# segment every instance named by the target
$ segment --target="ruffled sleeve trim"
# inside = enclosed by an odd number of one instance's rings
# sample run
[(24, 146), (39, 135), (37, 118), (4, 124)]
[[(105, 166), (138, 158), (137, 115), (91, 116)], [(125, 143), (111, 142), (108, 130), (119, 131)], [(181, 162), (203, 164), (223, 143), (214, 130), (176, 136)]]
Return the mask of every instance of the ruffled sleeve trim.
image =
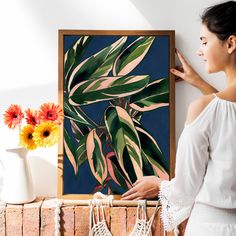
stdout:
[(161, 218), (163, 223), (164, 229), (164, 230), (169, 232), (177, 228), (178, 225), (190, 216), (191, 208), (192, 210), (192, 205), (185, 205), (180, 202), (176, 201), (174, 203), (170, 201), (171, 181), (167, 181), (163, 180), (160, 185), (159, 198), (162, 206), (161, 213)]

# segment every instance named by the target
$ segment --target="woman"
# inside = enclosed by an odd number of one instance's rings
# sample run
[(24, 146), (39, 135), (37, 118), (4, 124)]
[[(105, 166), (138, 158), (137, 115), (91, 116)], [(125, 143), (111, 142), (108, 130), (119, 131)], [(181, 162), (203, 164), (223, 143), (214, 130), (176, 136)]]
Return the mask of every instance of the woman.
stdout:
[(189, 83), (201, 90), (205, 95), (191, 104), (188, 110), (185, 127), (181, 135), (179, 140), (176, 159), (175, 176), (171, 181), (162, 180), (154, 176), (144, 177), (136, 182), (132, 188), (123, 195), (123, 199), (130, 199), (153, 198), (157, 197), (158, 191), (162, 206), (162, 218), (165, 230), (169, 231), (189, 217), (185, 233), (186, 236), (236, 236), (236, 140), (236, 22), (236, 1), (229, 1), (206, 9), (202, 16), (202, 23), (200, 36), (201, 44), (198, 55), (202, 57), (206, 65), (206, 69), (208, 73), (212, 73), (222, 71), (225, 73), (227, 86), (225, 90), (219, 92), (213, 87), (207, 83), (196, 73), (179, 52), (177, 54), (183, 66), (183, 72), (173, 69), (170, 71), (175, 75), (180, 77)]

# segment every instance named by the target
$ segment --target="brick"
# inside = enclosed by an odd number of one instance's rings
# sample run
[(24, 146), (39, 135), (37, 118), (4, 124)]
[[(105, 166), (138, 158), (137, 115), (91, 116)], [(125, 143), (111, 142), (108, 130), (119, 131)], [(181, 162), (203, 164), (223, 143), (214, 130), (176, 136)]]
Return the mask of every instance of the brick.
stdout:
[(6, 226), (5, 228), (6, 220), (6, 205), (5, 203), (0, 201), (0, 234), (1, 236), (5, 236), (6, 234)]
[[(152, 235), (155, 236), (162, 236), (164, 233), (160, 217), (160, 208), (157, 213), (155, 215), (152, 225)], [(153, 214), (155, 210), (155, 207), (147, 207), (147, 218), (150, 219)]]
[[(7, 205), (1, 202), (0, 203), (0, 236), (40, 236), (53, 236), (55, 224), (54, 220), (55, 214), (55, 208), (57, 205), (57, 199), (47, 199), (43, 201), (42, 198), (37, 198), (35, 202), (23, 205)], [(61, 235), (66, 236), (71, 236), (75, 235), (80, 236), (89, 236), (90, 206), (76, 206), (76, 201), (72, 201), (61, 207), (60, 224), (61, 222)], [(125, 236), (130, 234), (134, 227), (136, 220), (136, 211), (137, 207), (104, 207), (106, 222), (111, 231), (113, 236)], [(153, 222), (152, 229), (153, 236), (163, 236), (164, 232), (160, 218), (160, 209)], [(155, 207), (147, 207), (147, 218), (150, 218), (154, 211)], [(179, 226), (180, 232), (180, 236), (183, 236), (187, 220)], [(173, 232), (165, 234), (168, 236), (174, 236)], [(100, 220), (101, 218), (101, 209), (100, 211)], [(96, 207), (95, 210), (95, 218), (96, 216)], [(64, 200), (65, 204), (68, 201)]]
[(43, 198), (36, 198), (36, 200), (32, 203), (30, 203), (24, 204), (23, 211), (23, 235), (26, 236), (39, 236), (40, 234), (40, 209), (43, 202)]
[(136, 211), (137, 211), (136, 207), (127, 207), (127, 223), (126, 227), (127, 235), (129, 235), (132, 231), (134, 227), (136, 220)]
[(42, 205), (41, 210), (41, 223), (40, 232), (40, 236), (50, 236), (54, 235), (55, 225), (54, 219), (55, 215), (55, 208), (57, 204), (57, 200), (55, 199), (45, 199)]
[[(110, 208), (106, 207), (104, 207), (104, 215), (107, 227), (110, 229)], [(102, 219), (102, 211), (100, 207), (99, 214), (99, 218), (101, 222)], [(97, 221), (97, 211), (95, 206), (94, 211), (95, 217), (96, 223)]]
[(23, 208), (22, 205), (17, 205), (7, 204), (6, 211), (6, 235), (9, 236), (22, 236), (23, 233), (22, 230), (23, 227), (22, 226), (23, 221), (22, 216), (22, 212)]
[(126, 211), (126, 207), (112, 207), (110, 211), (111, 211), (111, 232), (113, 236), (122, 236), (127, 234), (126, 229), (126, 216), (127, 212)]
[(65, 206), (67, 207), (62, 207), (61, 212), (61, 234), (64, 236), (69, 236), (74, 235), (75, 220), (74, 211), (74, 206)]
[[(169, 236), (175, 236), (173, 231), (169, 232), (167, 232), (166, 235)], [(181, 233), (180, 236), (182, 236)]]
[[(134, 228), (136, 222), (137, 214), (137, 208), (135, 207), (127, 207), (127, 219), (126, 217), (127, 223), (127, 235), (129, 235), (132, 231)], [(160, 221), (160, 209), (156, 214), (152, 224), (152, 235), (155, 236), (160, 236), (164, 235), (164, 233), (161, 222)], [(147, 219), (148, 221), (154, 212), (155, 207), (147, 207)], [(139, 218), (141, 218), (141, 210), (140, 208), (139, 214)]]
[(90, 207), (88, 206), (76, 206), (75, 209), (75, 235), (78, 236), (88, 236), (89, 234), (89, 227), (90, 211)]
[[(78, 206), (76, 207), (75, 208), (75, 235), (80, 236), (85, 236), (89, 235), (90, 219), (90, 207), (88, 206)], [(110, 229), (110, 208), (108, 207), (104, 207), (104, 211), (105, 219), (108, 229)], [(97, 213), (96, 208), (94, 208), (95, 220), (97, 223)], [(102, 211), (100, 207), (99, 213), (100, 221), (102, 220)]]

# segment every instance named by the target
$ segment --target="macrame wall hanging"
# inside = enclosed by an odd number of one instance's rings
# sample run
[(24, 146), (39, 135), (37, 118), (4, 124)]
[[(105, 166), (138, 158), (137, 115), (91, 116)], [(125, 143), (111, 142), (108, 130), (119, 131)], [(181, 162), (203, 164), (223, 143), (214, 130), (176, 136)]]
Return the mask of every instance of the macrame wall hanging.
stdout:
[[(102, 202), (99, 198), (96, 198), (96, 194), (92, 200), (91, 200), (89, 204), (90, 206), (90, 213), (89, 236), (112, 236), (111, 232), (109, 230), (105, 220), (104, 210), (104, 206)], [(112, 206), (112, 200), (113, 198), (111, 194), (111, 196), (106, 197), (110, 199), (110, 201), (108, 201), (108, 205), (109, 207)], [(96, 208), (97, 216), (95, 221), (95, 215), (94, 208)], [(100, 210), (101, 208), (102, 218), (103, 219), (100, 219)], [(104, 198), (105, 195), (104, 195), (100, 193), (99, 197), (100, 196)]]
[[(94, 197), (87, 202), (90, 208), (89, 229), (89, 236), (113, 236), (109, 229), (106, 223), (104, 211), (104, 206), (113, 207), (113, 195), (106, 196), (99, 192), (94, 194)], [(136, 221), (134, 227), (129, 236), (152, 236), (152, 227), (153, 221), (158, 211), (161, 207), (158, 200), (156, 203), (156, 206), (150, 218), (148, 220), (146, 211), (147, 209), (147, 200), (139, 200), (136, 212)], [(54, 216), (55, 224), (55, 236), (60, 236), (60, 210), (63, 203), (62, 200), (58, 200), (57, 206), (55, 208), (55, 218)], [(123, 201), (118, 201), (121, 202)]]
[[(155, 209), (152, 215), (149, 220), (147, 219), (146, 208), (146, 200), (140, 200), (138, 203), (138, 205), (136, 215), (136, 221), (133, 229), (130, 235), (128, 236), (152, 236), (152, 232), (151, 228), (154, 218), (160, 207), (161, 206), (156, 205)], [(141, 217), (139, 217), (139, 211), (141, 207)]]

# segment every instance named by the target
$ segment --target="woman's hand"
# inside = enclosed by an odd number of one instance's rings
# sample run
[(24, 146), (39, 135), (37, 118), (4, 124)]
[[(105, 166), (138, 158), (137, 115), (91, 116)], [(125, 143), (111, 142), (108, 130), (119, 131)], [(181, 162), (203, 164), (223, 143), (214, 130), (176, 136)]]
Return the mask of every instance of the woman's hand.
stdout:
[(153, 199), (157, 197), (158, 195), (159, 190), (161, 181), (161, 179), (155, 176), (145, 176), (138, 180), (134, 183), (132, 188), (122, 195), (122, 200), (134, 200), (149, 199)]
[(176, 68), (177, 69), (172, 69), (169, 71), (177, 77), (176, 81), (177, 80), (178, 82), (178, 78), (180, 78), (197, 88), (204, 94), (209, 94), (217, 92), (217, 90), (212, 86), (202, 79), (200, 76), (191, 66), (186, 60), (182, 54), (176, 49), (176, 53), (181, 63), (181, 66)]
[(172, 74), (174, 74), (178, 79), (178, 77), (182, 79), (190, 84), (194, 86), (197, 86), (195, 85), (199, 83), (198, 82), (202, 80), (202, 79), (197, 73), (190, 65), (186, 60), (182, 54), (176, 49), (176, 53), (181, 63), (181, 66), (175, 68), (174, 70), (173, 68), (170, 70)]

